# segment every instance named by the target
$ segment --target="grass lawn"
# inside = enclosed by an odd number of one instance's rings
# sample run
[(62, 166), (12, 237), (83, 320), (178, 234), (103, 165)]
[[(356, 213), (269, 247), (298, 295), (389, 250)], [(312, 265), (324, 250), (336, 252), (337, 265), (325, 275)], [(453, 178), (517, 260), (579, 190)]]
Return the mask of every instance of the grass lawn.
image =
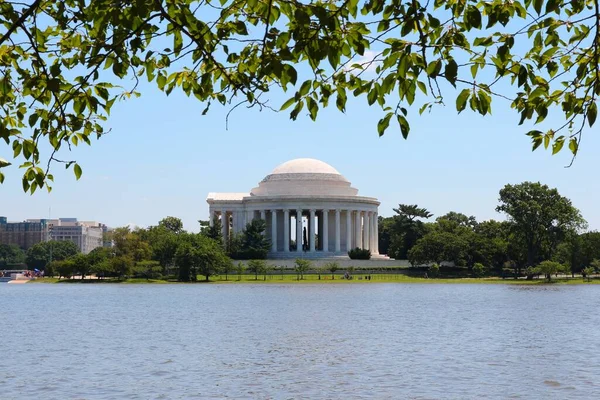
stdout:
[[(522, 279), (503, 279), (495, 277), (487, 278), (428, 278), (414, 277), (403, 274), (371, 274), (371, 280), (365, 279), (365, 275), (357, 274), (350, 281), (337, 274), (334, 280), (330, 275), (321, 275), (321, 280), (317, 274), (305, 274), (303, 279), (298, 280), (296, 275), (287, 274), (281, 275), (268, 275), (265, 280), (263, 276), (259, 275), (257, 280), (253, 274), (245, 274), (240, 277), (236, 275), (229, 275), (226, 281), (224, 275), (211, 277), (210, 284), (366, 284), (389, 283), (416, 284), (498, 284), (521, 285), (546, 285), (600, 284), (600, 280), (594, 279), (590, 282), (584, 281), (581, 277), (565, 279), (553, 279), (550, 283), (543, 279), (526, 280)], [(148, 280), (141, 278), (133, 278), (124, 280), (108, 279), (74, 279), (70, 280), (46, 277), (27, 282), (32, 284), (47, 283), (62, 283), (121, 284), (184, 284), (181, 282), (152, 279)], [(204, 277), (198, 276), (198, 283), (204, 283)]]

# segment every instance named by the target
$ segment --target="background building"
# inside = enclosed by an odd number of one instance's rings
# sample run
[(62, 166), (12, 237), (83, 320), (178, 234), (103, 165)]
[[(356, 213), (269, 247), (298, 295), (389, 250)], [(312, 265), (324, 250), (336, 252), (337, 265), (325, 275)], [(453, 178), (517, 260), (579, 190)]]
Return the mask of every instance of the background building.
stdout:
[(75, 218), (43, 219), (29, 219), (23, 222), (8, 222), (6, 217), (0, 217), (0, 243), (5, 244), (14, 244), (26, 250), (35, 244), (40, 242), (52, 240), (63, 241), (71, 241), (77, 245), (82, 253), (87, 254), (94, 249), (103, 246), (103, 234), (107, 229), (106, 225), (93, 221), (79, 221)]
[(0, 217), (0, 243), (3, 244), (16, 245), (23, 249), (27, 249), (37, 243), (49, 240), (49, 229), (48, 220), (43, 219), (34, 221), (14, 222), (8, 222), (6, 217)]
[(75, 218), (59, 218), (61, 219), (49, 221), (50, 236), (51, 240), (64, 241), (71, 241), (77, 245), (83, 254), (87, 254), (97, 247), (103, 247), (103, 225), (94, 221), (79, 221)]

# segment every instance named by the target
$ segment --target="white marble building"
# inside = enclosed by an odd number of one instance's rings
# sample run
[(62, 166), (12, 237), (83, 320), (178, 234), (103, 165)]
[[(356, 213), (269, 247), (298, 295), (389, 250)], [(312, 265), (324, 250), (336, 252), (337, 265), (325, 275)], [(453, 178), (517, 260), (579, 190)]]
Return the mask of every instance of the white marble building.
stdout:
[[(357, 247), (368, 249), (376, 259), (378, 254), (378, 231), (377, 216), (379, 203), (377, 198), (358, 196), (358, 190), (352, 187), (349, 181), (331, 166), (319, 160), (303, 158), (289, 161), (276, 168), (248, 193), (209, 193), (207, 198), (211, 225), (217, 217), (221, 219), (223, 236), (226, 240), (231, 233), (241, 232), (251, 219), (260, 218), (266, 221), (267, 227), (266, 233), (271, 241), (272, 247), (268, 258), (291, 258), (301, 256), (316, 257), (346, 256), (349, 249)], [(300, 247), (292, 245), (297, 237), (302, 238)]]

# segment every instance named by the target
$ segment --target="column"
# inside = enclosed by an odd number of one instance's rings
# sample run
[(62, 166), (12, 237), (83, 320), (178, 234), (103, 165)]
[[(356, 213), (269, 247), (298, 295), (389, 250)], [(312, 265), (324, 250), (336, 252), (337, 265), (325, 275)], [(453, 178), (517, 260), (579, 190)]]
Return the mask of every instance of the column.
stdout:
[(227, 211), (222, 209), (221, 214), (222, 234), (224, 247), (225, 246), (227, 246), (227, 230), (228, 226)]
[[(236, 212), (232, 210), (231, 213), (231, 228), (233, 233), (237, 233), (239, 228), (238, 225), (240, 224), (238, 224)], [(241, 229), (240, 230), (241, 232)]]
[(361, 232), (362, 228), (361, 213), (362, 212), (357, 210), (355, 216), (355, 242), (356, 246), (354, 247), (358, 247), (362, 248), (362, 237)]
[(310, 212), (309, 233), (308, 241), (309, 243), (309, 251), (312, 253), (316, 252), (315, 251), (315, 210), (310, 208), (309, 212)]
[(297, 247), (296, 252), (301, 253), (302, 251), (302, 239), (303, 234), (302, 229), (302, 209), (297, 209), (296, 212), (296, 245)]
[(277, 210), (273, 209), (272, 211), (271, 209), (272, 220), (271, 239), (272, 243), (271, 244), (271, 248), (272, 252), (277, 252)]
[(324, 231), (319, 233), (322, 238), (323, 249), (324, 253), (329, 251), (328, 236), (328, 211), (330, 210), (325, 209), (322, 211), (323, 221), (322, 226)]
[(375, 239), (374, 241), (375, 235), (375, 225), (377, 222), (374, 212), (371, 212), (370, 225), (370, 248), (372, 253), (374, 252), (375, 248)]
[(346, 223), (347, 227), (346, 232), (346, 243), (347, 251), (348, 251), (353, 248), (352, 247), (352, 235), (351, 228), (352, 230), (351, 217), (351, 210), (346, 210)]
[(285, 252), (289, 252), (290, 227), (289, 224), (290, 222), (289, 209), (284, 209), (284, 247), (283, 251)]
[(370, 237), (370, 212), (365, 212), (364, 215), (363, 233), (364, 241), (363, 248), (368, 249), (370, 249), (370, 241), (369, 243)]
[(336, 208), (335, 213), (335, 252), (340, 252), (341, 250), (340, 228), (340, 210)]
[(266, 211), (267, 210), (264, 209), (260, 210), (260, 219), (265, 222), (265, 231), (263, 232), (263, 236), (266, 236)]
[(375, 254), (379, 254), (378, 243), (378, 213), (376, 212), (374, 212), (374, 217), (375, 221), (374, 228), (375, 233), (374, 234), (374, 252)]
[(214, 213), (212, 209), (210, 209), (209, 214), (209, 226), (212, 227), (213, 227), (214, 223)]

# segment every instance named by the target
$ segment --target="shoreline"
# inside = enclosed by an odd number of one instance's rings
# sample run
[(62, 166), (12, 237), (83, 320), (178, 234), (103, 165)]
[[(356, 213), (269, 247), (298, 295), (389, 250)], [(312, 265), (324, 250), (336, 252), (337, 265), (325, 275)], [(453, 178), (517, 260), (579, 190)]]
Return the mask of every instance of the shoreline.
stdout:
[(120, 280), (112, 279), (73, 279), (43, 278), (27, 281), (28, 284), (123, 284), (149, 284), (154, 285), (175, 284), (179, 285), (184, 284), (237, 285), (257, 284), (261, 285), (288, 284), (298, 285), (311, 284), (337, 285), (357, 284), (361, 285), (376, 284), (470, 284), (483, 285), (487, 284), (508, 285), (544, 285), (548, 286), (559, 285), (591, 285), (600, 284), (600, 280), (593, 279), (589, 282), (579, 277), (575, 278), (556, 278), (549, 282), (544, 279), (538, 279), (530, 280), (509, 278), (505, 279), (495, 277), (487, 278), (429, 278), (401, 277), (382, 279), (353, 279), (349, 280), (343, 279), (318, 279), (314, 277), (298, 280), (287, 275), (284, 279), (272, 275), (266, 280), (260, 277), (256, 280), (252, 277), (246, 276), (241, 281), (235, 276), (228, 279), (213, 279), (206, 281), (200, 279), (195, 282), (186, 282), (170, 281), (154, 279), (148, 280), (140, 278)]

